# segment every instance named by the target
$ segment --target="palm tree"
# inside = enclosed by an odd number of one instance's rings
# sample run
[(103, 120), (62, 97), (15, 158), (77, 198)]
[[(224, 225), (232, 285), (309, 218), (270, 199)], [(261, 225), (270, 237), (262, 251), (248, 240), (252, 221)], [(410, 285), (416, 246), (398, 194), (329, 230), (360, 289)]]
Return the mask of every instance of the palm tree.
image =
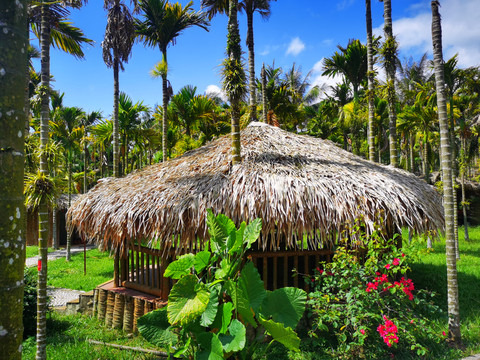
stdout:
[(84, 164), (83, 185), (83, 193), (86, 193), (88, 189), (87, 182), (88, 158), (87, 154), (88, 136), (87, 134), (93, 124), (98, 120), (102, 118), (101, 111), (93, 111), (89, 113), (83, 113), (82, 119), (83, 135), (82, 139), (83, 147)]
[(397, 48), (397, 44), (393, 35), (391, 0), (381, 0), (384, 4), (384, 24), (385, 42), (381, 51), (383, 57), (387, 80), (387, 97), (389, 108), (389, 134), (390, 156), (390, 164), (395, 167), (398, 167), (396, 124), (396, 104), (395, 81), (396, 70)]
[[(71, 49), (71, 53), (78, 57), (84, 57), (80, 46), (85, 43), (92, 43), (92, 41), (84, 37), (80, 30), (74, 32), (75, 37), (58, 37), (66, 41), (56, 41), (57, 38), (55, 34), (61, 35), (64, 28), (60, 24), (65, 24), (69, 12), (64, 6), (67, 2), (60, 1), (52, 4), (45, 1), (41, 3), (40, 25), (41, 63), (41, 84), (40, 88), (41, 104), (41, 132), (40, 151), (42, 152), (48, 144), (50, 76), (50, 47), (52, 39), (62, 50)], [(46, 204), (44, 203), (39, 206), (39, 255), (40, 261), (43, 265), (38, 273), (38, 296), (37, 301), (38, 305), (37, 324), (37, 351), (36, 356), (37, 360), (41, 360), (46, 359), (46, 307), (47, 255), (48, 227), (44, 225), (48, 223), (48, 210)], [(40, 170), (43, 175), (47, 177), (49, 171), (45, 155), (42, 155), (40, 162)], [(73, 1), (69, 1), (67, 5), (79, 8), (86, 1), (77, 0)]]
[[(140, 40), (146, 45), (154, 47), (158, 46), (162, 54), (162, 62), (168, 67), (167, 54), (167, 49), (170, 44), (175, 45), (177, 37), (186, 29), (191, 27), (196, 26), (208, 31), (209, 23), (206, 18), (206, 14), (202, 12), (197, 12), (192, 10), (193, 2), (189, 2), (185, 7), (178, 3), (172, 4), (165, 0), (139, 0), (139, 8), (141, 12), (141, 19), (135, 19), (135, 31)], [(166, 144), (167, 124), (166, 117), (168, 103), (170, 99), (169, 95), (168, 86), (167, 74), (165, 71), (162, 75), (163, 105), (162, 132), (162, 140), (163, 162), (167, 159), (166, 155), (167, 153)]]
[(10, 1), (1, 1), (0, 6), (0, 22), (4, 29), (9, 29), (8, 34), (4, 30), (0, 35), (0, 64), (2, 64), (2, 86), (0, 86), (0, 111), (3, 115), (1, 123), (2, 136), (0, 140), (0, 210), (0, 301), (2, 308), (0, 315), (0, 324), (2, 324), (2, 333), (0, 341), (1, 356), (6, 359), (20, 360), (22, 356), (23, 325), (22, 320), (23, 307), (24, 245), (25, 231), (23, 197), (24, 156), (25, 120), (24, 101), (26, 80), (25, 75), (25, 70), (28, 66), (27, 51), (28, 46), (27, 17), (27, 1), (23, 0), (18, 2)]
[(444, 67), (442, 48), (442, 33), (440, 15), (438, 10), (439, 4), (438, 0), (431, 0), (432, 16), (432, 37), (436, 86), (437, 92), (437, 103), (440, 127), (441, 147), (441, 164), (443, 175), (445, 224), (446, 253), (447, 263), (448, 310), (449, 320), (449, 336), (454, 345), (460, 346), (461, 342), (458, 288), (454, 231), (454, 218), (453, 197), (452, 168), (447, 110), (445, 90)]
[(323, 71), (322, 75), (332, 77), (336, 75), (342, 75), (347, 82), (352, 85), (354, 97), (358, 97), (360, 87), (366, 78), (367, 72), (367, 47), (358, 40), (350, 40), (347, 47), (337, 46), (340, 52), (336, 51), (332, 57), (323, 59)]
[[(68, 206), (70, 206), (71, 200), (72, 168), (71, 167), (74, 156), (74, 151), (78, 148), (83, 135), (82, 120), (85, 115), (81, 108), (73, 107), (63, 107), (57, 109), (50, 124), (54, 138), (55, 138), (62, 144), (66, 151), (66, 165), (68, 180), (67, 192), (68, 194)], [(71, 248), (71, 234), (67, 232), (66, 261), (71, 261), (71, 256), (70, 250)]]
[(253, 15), (255, 11), (259, 13), (263, 19), (268, 19), (271, 14), (270, 7), (270, 2), (275, 0), (244, 0), (239, 3), (240, 9), (245, 11), (247, 18), (247, 31), (246, 44), (248, 48), (248, 63), (249, 73), (250, 111), (249, 117), (250, 121), (257, 121), (257, 116), (256, 105), (257, 107), (256, 90), (255, 65), (253, 18)]
[(374, 129), (375, 107), (374, 100), (375, 102), (374, 76), (375, 78), (374, 69), (374, 57), (372, 24), (371, 9), (371, 0), (365, 0), (366, 6), (366, 18), (367, 40), (367, 68), (368, 90), (367, 94), (368, 106), (368, 148), (369, 160), (375, 161), (375, 138)]
[(118, 116), (119, 126), (119, 132), (121, 133), (122, 143), (123, 162), (122, 171), (123, 175), (127, 174), (128, 164), (129, 142), (134, 136), (134, 134), (141, 124), (141, 115), (143, 113), (148, 115), (150, 109), (141, 102), (133, 103), (132, 99), (127, 95), (121, 91), (119, 98), (119, 112)]
[[(127, 63), (132, 50), (135, 34), (133, 18), (127, 6), (119, 0), (104, 0), (104, 7), (108, 12), (107, 25), (104, 38), (102, 42), (103, 55), (103, 59), (108, 68), (113, 68), (114, 76), (114, 98), (113, 121), (113, 177), (119, 177), (119, 125), (118, 119), (119, 103), (119, 70), (124, 70), (123, 62)], [(136, 6), (136, 0), (130, 1)]]

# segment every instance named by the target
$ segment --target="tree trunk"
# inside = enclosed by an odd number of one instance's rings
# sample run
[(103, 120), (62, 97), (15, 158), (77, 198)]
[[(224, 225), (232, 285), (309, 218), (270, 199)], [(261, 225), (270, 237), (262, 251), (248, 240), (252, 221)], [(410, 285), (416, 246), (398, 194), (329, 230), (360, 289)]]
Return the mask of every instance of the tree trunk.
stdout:
[[(238, 4), (238, 0), (230, 0), (228, 28), (230, 42), (227, 46), (227, 55), (231, 61), (235, 61), (238, 66), (241, 66), (241, 58), (240, 60), (241, 52), (238, 31), (237, 8)], [(238, 95), (230, 96), (229, 94), (231, 106), (231, 134), (232, 148), (231, 152), (232, 160), (232, 165), (241, 163), (240, 125), (240, 99)]]
[[(48, 227), (48, 208), (45, 200), (42, 200), (39, 209), (39, 237), (38, 241), (39, 249), (39, 265), (37, 291), (37, 332), (36, 337), (37, 343), (36, 360), (42, 360), (46, 359), (46, 322), (47, 300), (46, 288), (47, 276), (47, 267)], [(48, 175), (48, 167), (46, 155), (43, 151), (47, 145), (49, 136), (49, 117), (50, 113), (49, 109), (50, 91), (50, 26), (49, 5), (43, 5), (41, 11), (41, 118), (40, 151), (41, 155), (40, 162), (40, 170), (42, 174)]]
[[(167, 109), (169, 100), (168, 85), (167, 78), (167, 74), (164, 72), (162, 75), (162, 81), (163, 101), (162, 108), (163, 112), (162, 119), (162, 160), (164, 163), (167, 159), (167, 130), (168, 132), (167, 125)], [(163, 61), (167, 64), (167, 58), (166, 49), (162, 50)]]
[(249, 9), (251, 10), (246, 11), (248, 28), (246, 41), (248, 49), (249, 78), (250, 106), (250, 121), (257, 121), (257, 114), (256, 107), (257, 105), (255, 79), (255, 66), (254, 43), (253, 18), (253, 9)]
[(113, 66), (114, 74), (114, 100), (113, 123), (113, 177), (120, 177), (119, 168), (119, 122), (118, 118), (119, 98), (119, 63), (118, 56), (114, 49), (114, 62)]
[(265, 66), (263, 62), (262, 66), (261, 75), (262, 95), (262, 121), (267, 124), (267, 106), (266, 87), (266, 79)]
[(450, 148), (450, 143), (445, 92), (444, 71), (444, 65), (442, 49), (442, 34), (440, 17), (438, 9), (439, 5), (439, 0), (434, 0), (431, 2), (432, 12), (432, 37), (434, 61), (435, 76), (437, 95), (437, 103), (440, 128), (441, 152), (441, 161), (443, 176), (444, 200), (447, 273), (449, 332), (449, 336), (454, 345), (461, 345), (461, 340), (459, 306), (457, 272), (455, 248), (453, 202), (452, 167)]
[(374, 80), (374, 71), (373, 67), (374, 65), (373, 50), (372, 29), (371, 6), (371, 0), (365, 0), (366, 8), (366, 17), (367, 39), (367, 66), (368, 88), (368, 92), (367, 96), (368, 100), (368, 137), (369, 159), (371, 161), (375, 161), (375, 139), (374, 130), (375, 110), (374, 97), (375, 99)]
[(449, 118), (450, 122), (449, 125), (450, 129), (449, 129), (451, 149), (452, 169), (453, 196), (454, 216), (454, 233), (456, 248), (456, 256), (459, 261), (460, 257), (459, 247), (458, 232), (458, 203), (456, 186), (457, 168), (457, 153), (455, 141), (454, 117), (453, 106), (453, 94), (449, 94), (450, 110), (450, 114)]
[(385, 47), (386, 51), (385, 58), (385, 66), (387, 81), (387, 92), (389, 116), (389, 134), (390, 156), (390, 164), (395, 167), (398, 167), (397, 145), (396, 124), (396, 108), (395, 79), (396, 67), (395, 63), (396, 51), (396, 44), (393, 35), (391, 11), (391, 0), (384, 0), (384, 19)]
[(461, 178), (462, 204), (463, 215), (464, 229), (464, 237), (466, 242), (470, 241), (469, 236), (468, 229), (467, 212), (467, 208), (465, 194), (465, 174), (463, 170), (462, 173)]
[(0, 1), (0, 76), (1, 80), (0, 93), (0, 156), (0, 302), (1, 306), (0, 319), (0, 359), (20, 360), (22, 356), (23, 324), (22, 320), (23, 306), (25, 247), (25, 210), (23, 202), (24, 154), (24, 139), (27, 132), (25, 128), (26, 116), (24, 109), (25, 85), (26, 85), (25, 70), (28, 66), (27, 58), (28, 38), (27, 15), (27, 0), (17, 1)]
[[(71, 162), (70, 158), (67, 161), (68, 181), (68, 208), (70, 208), (71, 204), (71, 185), (72, 179)], [(67, 235), (66, 254), (66, 261), (71, 261), (71, 235), (72, 235), (70, 231), (67, 231)], [(66, 155), (70, 157), (71, 154)]]
[[(87, 159), (88, 161), (87, 154), (87, 146), (85, 138), (84, 140), (84, 166), (83, 185), (83, 193), (85, 194), (87, 191), (87, 168), (88, 170), (87, 163)], [(86, 131), (85, 128), (84, 131)]]

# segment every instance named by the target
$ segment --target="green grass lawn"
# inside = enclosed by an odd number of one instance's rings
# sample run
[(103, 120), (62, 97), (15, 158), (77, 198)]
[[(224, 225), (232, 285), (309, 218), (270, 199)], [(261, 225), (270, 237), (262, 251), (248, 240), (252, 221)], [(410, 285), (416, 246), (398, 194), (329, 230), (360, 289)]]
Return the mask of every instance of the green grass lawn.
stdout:
[[(469, 229), (470, 241), (466, 242), (464, 239), (464, 230), (461, 226), (459, 234), (460, 260), (457, 261), (461, 323), (461, 329), (463, 341), (467, 348), (467, 354), (480, 353), (480, 227)], [(443, 238), (433, 244), (433, 248), (430, 252), (426, 253), (419, 259), (411, 265), (412, 271), (411, 275), (417, 288), (422, 288), (431, 290), (437, 293), (436, 303), (446, 312), (447, 310), (447, 277), (446, 268), (445, 245)], [(447, 325), (445, 321), (445, 329), (447, 329)]]
[(71, 261), (66, 263), (65, 257), (48, 262), (48, 278), (47, 285), (55, 287), (88, 291), (93, 289), (98, 285), (113, 279), (113, 271), (114, 263), (113, 259), (108, 252), (101, 252), (96, 249), (87, 250), (86, 271), (86, 275), (84, 275), (84, 256), (83, 252), (72, 254)]
[[(27, 246), (26, 249), (26, 258), (37, 256), (39, 255), (38, 246)], [(55, 251), (54, 249), (50, 247), (48, 250), (49, 253)]]
[[(110, 329), (99, 323), (96, 319), (81, 315), (63, 315), (53, 312), (49, 314), (47, 321), (47, 358), (50, 360), (67, 360), (71, 359), (80, 360), (112, 360), (141, 359), (145, 360), (152, 359), (156, 359), (156, 357), (143, 353), (116, 349), (102, 345), (93, 345), (88, 342), (89, 339), (128, 346), (152, 349), (153, 347), (149, 344), (140, 336), (129, 337), (123, 331)], [(30, 337), (23, 342), (23, 359), (35, 359), (36, 346), (35, 337)]]

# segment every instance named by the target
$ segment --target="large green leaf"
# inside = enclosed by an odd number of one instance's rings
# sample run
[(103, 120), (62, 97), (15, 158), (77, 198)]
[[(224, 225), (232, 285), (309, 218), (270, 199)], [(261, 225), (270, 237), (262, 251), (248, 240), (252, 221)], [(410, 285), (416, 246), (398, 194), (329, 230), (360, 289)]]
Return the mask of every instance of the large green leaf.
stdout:
[(219, 309), (217, 312), (216, 317), (214, 321), (211, 326), (211, 328), (216, 329), (218, 329), (218, 333), (226, 333), (227, 329), (230, 324), (232, 316), (232, 312), (234, 307), (232, 303), (231, 302), (227, 302), (220, 305)]
[(207, 211), (207, 223), (208, 229), (210, 236), (210, 244), (213, 251), (218, 252), (222, 252), (226, 250), (228, 238), (231, 232), (236, 230), (235, 223), (223, 214), (215, 216), (209, 208)]
[(194, 263), (194, 267), (196, 272), (199, 273), (203, 270), (209, 265), (209, 261), (211, 256), (211, 253), (207, 250), (203, 250), (205, 251), (198, 252), (195, 256)]
[(229, 254), (231, 254), (237, 252), (242, 249), (243, 244), (244, 240), (244, 232), (246, 227), (246, 223), (242, 222), (239, 229), (236, 231), (235, 236), (235, 241), (234, 245), (229, 248)]
[(147, 341), (156, 346), (164, 348), (168, 348), (178, 341), (177, 335), (171, 331), (171, 328), (167, 318), (167, 309), (164, 307), (150, 312), (139, 318), (137, 323), (139, 332)]
[(283, 324), (274, 322), (273, 320), (265, 320), (260, 317), (259, 321), (263, 326), (267, 332), (271, 335), (273, 339), (281, 343), (290, 350), (299, 351), (300, 340), (296, 334), (292, 329), (288, 327), (284, 327)]
[(244, 234), (244, 241), (246, 244), (246, 249), (249, 249), (253, 243), (257, 240), (260, 235), (260, 234), (262, 227), (262, 221), (259, 217), (248, 224), (245, 229)]
[(234, 319), (230, 325), (228, 329), (230, 334), (218, 334), (219, 339), (222, 343), (223, 349), (226, 353), (232, 352), (236, 352), (241, 350), (245, 347), (246, 339), (246, 328), (241, 322), (236, 319)]
[(222, 343), (220, 341), (217, 335), (210, 332), (205, 332), (207, 333), (199, 334), (198, 339), (199, 343), (203, 350), (196, 354), (195, 358), (198, 360), (224, 360)]
[(210, 294), (203, 283), (197, 283), (197, 278), (193, 275), (187, 275), (179, 280), (172, 288), (169, 295), (167, 309), (168, 319), (171, 325), (179, 324), (184, 325), (192, 321), (203, 313), (207, 307)]
[(232, 298), (235, 307), (245, 320), (250, 323), (256, 328), (256, 323), (253, 318), (254, 313), (257, 313), (266, 295), (266, 290), (258, 272), (253, 263), (248, 262), (243, 269), (237, 282), (227, 281), (226, 286), (227, 291)]
[(164, 277), (170, 277), (174, 279), (180, 279), (182, 276), (190, 274), (191, 268), (193, 267), (195, 259), (195, 255), (191, 254), (187, 254), (180, 256), (177, 260), (172, 262), (168, 266), (165, 270)]
[(207, 327), (211, 325), (214, 321), (215, 320), (218, 309), (219, 301), (218, 296), (219, 298), (218, 290), (214, 287), (212, 288), (211, 288), (209, 300), (208, 304), (206, 309), (201, 316), (200, 323), (202, 326)]
[(264, 287), (264, 284), (259, 275), (258, 271), (252, 262), (248, 262), (242, 270), (239, 280), (239, 284), (242, 289), (246, 294), (250, 303), (250, 306), (256, 314), (259, 309), (263, 301), (266, 296), (266, 291)]
[(287, 327), (295, 328), (302, 316), (305, 310), (307, 296), (304, 290), (292, 287), (286, 287), (268, 293), (262, 304), (261, 311), (263, 317), (268, 318), (272, 318), (275, 322), (279, 322), (283, 324)]

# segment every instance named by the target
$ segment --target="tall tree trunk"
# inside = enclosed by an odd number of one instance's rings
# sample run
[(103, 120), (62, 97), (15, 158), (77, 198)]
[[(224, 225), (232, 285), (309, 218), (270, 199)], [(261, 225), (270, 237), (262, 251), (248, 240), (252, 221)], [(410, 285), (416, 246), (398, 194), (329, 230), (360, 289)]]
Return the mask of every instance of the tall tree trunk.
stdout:
[(460, 258), (459, 246), (458, 233), (458, 203), (456, 185), (456, 180), (458, 171), (457, 166), (457, 152), (455, 140), (454, 118), (453, 105), (453, 94), (449, 94), (450, 109), (449, 120), (449, 129), (451, 149), (452, 169), (453, 196), (454, 216), (454, 233), (456, 248), (456, 256), (459, 261)]
[(464, 171), (462, 171), (461, 178), (462, 202), (463, 219), (464, 225), (464, 238), (466, 242), (470, 241), (469, 236), (468, 230), (467, 209), (465, 193), (465, 175)]
[(409, 150), (410, 154), (409, 156), (410, 160), (410, 164), (411, 172), (414, 173), (415, 173), (415, 155), (414, 151), (415, 141), (415, 135), (413, 134), (411, 134), (409, 144)]
[(27, 58), (28, 38), (27, 15), (27, 0), (17, 1), (0, 1), (0, 76), (1, 80), (0, 93), (0, 157), (0, 302), (1, 306), (0, 319), (0, 359), (20, 360), (22, 356), (23, 324), (22, 320), (24, 283), (23, 282), (25, 257), (25, 213), (23, 201), (24, 153), (24, 139), (27, 132), (25, 128), (26, 114), (24, 110), (25, 84), (26, 86), (25, 70), (28, 66)]
[(387, 81), (387, 92), (389, 116), (389, 134), (390, 156), (390, 164), (395, 167), (398, 167), (397, 143), (396, 126), (396, 108), (395, 79), (396, 68), (395, 61), (397, 48), (395, 40), (393, 36), (391, 10), (391, 0), (383, 0), (384, 4), (384, 24), (385, 41), (384, 48), (385, 66)]
[(373, 52), (372, 28), (371, 7), (371, 0), (365, 0), (366, 8), (366, 17), (367, 39), (367, 66), (368, 88), (368, 92), (367, 96), (368, 100), (368, 137), (369, 159), (371, 161), (375, 161), (375, 137), (374, 130), (375, 110), (374, 97), (375, 99), (374, 80), (374, 71), (373, 67), (374, 63)]
[(459, 305), (457, 273), (455, 247), (454, 229), (452, 168), (449, 133), (446, 102), (444, 76), (444, 65), (442, 47), (442, 35), (440, 15), (438, 10), (439, 4), (438, 0), (431, 1), (432, 15), (432, 37), (434, 61), (435, 76), (437, 95), (437, 103), (440, 128), (441, 152), (441, 160), (443, 176), (444, 200), (447, 273), (449, 332), (449, 336), (454, 344), (461, 345)]
[[(229, 37), (227, 45), (227, 56), (229, 57), (229, 61), (233, 62), (238, 69), (235, 70), (241, 70), (241, 57), (240, 39), (238, 27), (237, 12), (238, 0), (230, 0), (229, 12), (228, 31)], [(231, 131), (232, 151), (231, 155), (232, 157), (232, 166), (241, 162), (240, 126), (240, 96), (237, 94), (229, 94), (231, 106)], [(241, 84), (235, 84), (235, 86), (241, 86)]]
[(253, 18), (253, 9), (246, 11), (248, 28), (246, 41), (248, 49), (249, 79), (250, 104), (250, 115), (249, 117), (250, 121), (257, 121), (257, 114), (256, 107), (257, 105), (255, 79), (255, 66), (254, 43)]
[[(71, 204), (71, 184), (72, 182), (71, 159), (70, 159), (71, 154), (66, 155), (70, 158), (67, 160), (68, 181), (68, 208), (70, 208)], [(67, 231), (67, 235), (66, 254), (66, 261), (71, 261), (71, 235), (72, 235), (70, 231)]]
[[(49, 221), (48, 210), (46, 200), (42, 200), (39, 209), (39, 237), (38, 241), (39, 249), (39, 256), (37, 294), (37, 330), (36, 339), (37, 344), (36, 359), (41, 360), (46, 359), (46, 322), (47, 300), (46, 286), (47, 280), (47, 263), (48, 259), (47, 255), (48, 241), (48, 225)], [(41, 155), (40, 162), (40, 170), (46, 177), (49, 173), (46, 155), (44, 151), (47, 145), (49, 136), (49, 118), (50, 112), (49, 108), (50, 94), (50, 26), (49, 5), (43, 4), (41, 11), (41, 118), (40, 151)]]
[[(163, 98), (162, 109), (163, 113), (162, 118), (162, 160), (164, 163), (167, 159), (167, 130), (168, 132), (167, 125), (167, 110), (169, 99), (168, 85), (167, 78), (167, 74), (165, 71), (162, 75), (162, 84)], [(167, 58), (166, 49), (162, 50), (163, 61), (167, 64)]]
[(83, 193), (85, 194), (87, 191), (87, 172), (88, 168), (87, 163), (88, 158), (87, 155), (87, 146), (85, 138), (84, 140), (84, 150), (83, 148), (84, 154), (84, 166), (83, 185)]
[(262, 66), (261, 75), (262, 95), (262, 121), (267, 124), (267, 106), (266, 87), (266, 78), (265, 65), (263, 62)]
[(114, 100), (113, 123), (113, 177), (120, 177), (119, 166), (119, 122), (118, 118), (119, 106), (119, 63), (118, 56), (114, 49), (114, 61), (113, 65), (114, 75)]

